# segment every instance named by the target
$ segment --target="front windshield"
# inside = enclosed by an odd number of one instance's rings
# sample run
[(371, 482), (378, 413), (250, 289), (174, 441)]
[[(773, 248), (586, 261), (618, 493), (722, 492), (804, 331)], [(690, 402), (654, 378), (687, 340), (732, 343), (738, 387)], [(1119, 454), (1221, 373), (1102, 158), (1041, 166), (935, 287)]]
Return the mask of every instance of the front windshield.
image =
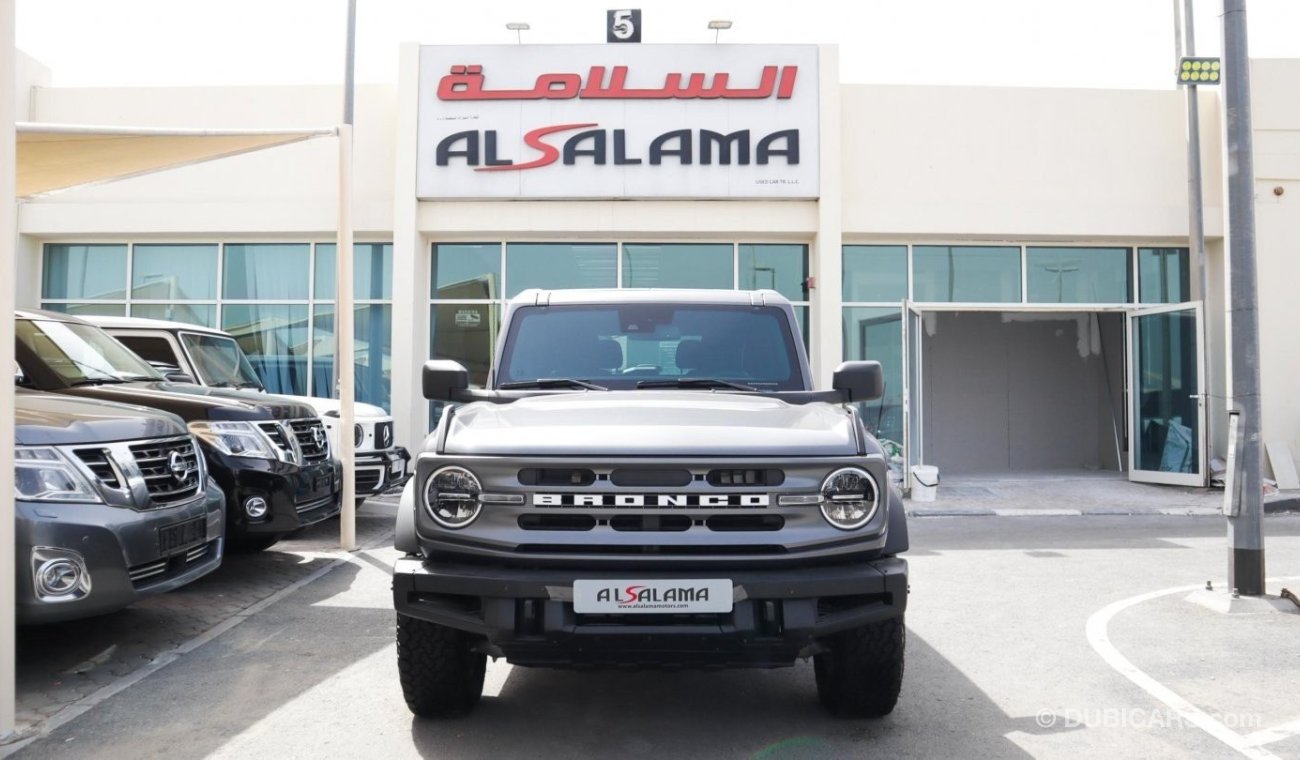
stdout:
[(792, 329), (783, 310), (773, 307), (713, 304), (600, 304), (522, 308), (513, 315), (497, 379), (497, 386), (554, 378), (578, 379), (612, 389), (674, 386), (709, 388), (707, 381), (717, 380), (741, 384), (760, 391), (804, 390), (804, 385)]
[(193, 333), (181, 333), (181, 339), (202, 384), (213, 387), (262, 388), (262, 383), (236, 341), (230, 337)]
[(162, 378), (153, 368), (116, 340), (97, 327), (86, 324), (45, 320), (17, 320), (15, 327), (17, 340), (36, 355), (43, 364), (70, 384), (97, 382), (116, 382), (134, 380), (154, 380)]

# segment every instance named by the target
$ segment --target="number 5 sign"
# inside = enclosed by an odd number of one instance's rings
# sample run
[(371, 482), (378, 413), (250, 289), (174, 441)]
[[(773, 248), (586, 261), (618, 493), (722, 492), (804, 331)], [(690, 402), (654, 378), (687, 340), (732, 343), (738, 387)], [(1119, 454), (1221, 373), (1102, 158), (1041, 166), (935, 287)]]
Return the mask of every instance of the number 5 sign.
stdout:
[(641, 39), (641, 9), (607, 10), (606, 43), (639, 43)]

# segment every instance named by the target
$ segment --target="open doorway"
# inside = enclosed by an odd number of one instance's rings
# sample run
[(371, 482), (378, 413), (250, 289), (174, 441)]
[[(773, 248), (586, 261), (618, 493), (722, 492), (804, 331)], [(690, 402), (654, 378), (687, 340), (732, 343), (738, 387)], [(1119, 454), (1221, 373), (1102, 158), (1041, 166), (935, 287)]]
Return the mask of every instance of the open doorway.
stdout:
[(915, 323), (920, 330), (920, 363), (924, 368), (919, 396), (924, 405), (919, 433), (925, 444), (924, 461), (937, 466), (945, 476), (1023, 473), (1121, 471), (1125, 469), (1126, 426), (1125, 413), (1125, 315), (1121, 312), (1063, 312), (925, 311)]

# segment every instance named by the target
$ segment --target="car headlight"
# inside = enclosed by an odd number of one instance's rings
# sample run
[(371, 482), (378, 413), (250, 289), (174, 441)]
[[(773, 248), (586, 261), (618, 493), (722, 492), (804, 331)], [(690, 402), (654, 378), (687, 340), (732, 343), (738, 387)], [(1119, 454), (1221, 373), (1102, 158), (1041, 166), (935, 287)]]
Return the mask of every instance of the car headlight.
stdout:
[(285, 453), (278, 449), (258, 427), (251, 422), (231, 421), (196, 421), (188, 424), (190, 432), (222, 453), (232, 456), (273, 460), (285, 459)]
[(469, 525), (478, 515), (481, 509), (480, 495), (482, 491), (480, 483), (474, 474), (468, 470), (457, 466), (447, 466), (436, 471), (427, 479), (424, 491), (425, 509), (438, 524), (450, 529), (458, 529)]
[(853, 530), (867, 523), (875, 515), (879, 502), (879, 490), (875, 479), (865, 470), (858, 468), (843, 468), (830, 474), (823, 483), (821, 490), (822, 499), (821, 510), (826, 520), (834, 527), (844, 530)]
[(354, 445), (358, 447), (362, 445), (365, 437), (365, 431), (363, 426), (359, 423), (354, 425)]
[(33, 501), (76, 502), (102, 502), (100, 495), (70, 461), (64, 458), (57, 450), (51, 448), (15, 447), (15, 470), (14, 499)]

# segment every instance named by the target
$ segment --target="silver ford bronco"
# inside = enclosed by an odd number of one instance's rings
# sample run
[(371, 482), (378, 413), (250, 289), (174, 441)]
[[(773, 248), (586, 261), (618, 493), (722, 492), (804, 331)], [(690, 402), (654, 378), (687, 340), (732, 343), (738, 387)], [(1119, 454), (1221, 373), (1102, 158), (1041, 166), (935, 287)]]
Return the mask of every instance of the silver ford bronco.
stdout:
[(485, 389), (470, 389), (467, 369), (452, 361), (429, 361), (423, 369), (423, 395), (448, 406), (422, 448), (399, 510), (393, 585), (400, 679), (408, 706), (417, 716), (446, 717), (468, 713), (480, 699), (488, 655), (519, 665), (551, 667), (781, 667), (812, 656), (818, 695), (831, 714), (848, 717), (882, 717), (896, 704), (903, 676), (908, 534), (900, 495), (889, 487), (886, 457), (849, 402), (873, 401), (884, 391), (877, 362), (845, 362), (836, 369), (831, 391), (815, 391), (794, 310), (774, 291), (643, 290), (529, 291), (509, 302)]

